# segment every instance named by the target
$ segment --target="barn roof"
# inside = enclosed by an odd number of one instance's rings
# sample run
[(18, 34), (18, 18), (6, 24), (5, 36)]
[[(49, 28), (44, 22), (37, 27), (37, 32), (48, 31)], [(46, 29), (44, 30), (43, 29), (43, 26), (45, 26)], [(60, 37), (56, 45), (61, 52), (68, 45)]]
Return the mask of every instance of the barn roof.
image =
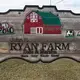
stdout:
[(46, 12), (38, 11), (34, 11), (41, 16), (44, 24), (49, 25), (60, 25), (61, 27), (61, 23), (59, 17), (50, 12)]

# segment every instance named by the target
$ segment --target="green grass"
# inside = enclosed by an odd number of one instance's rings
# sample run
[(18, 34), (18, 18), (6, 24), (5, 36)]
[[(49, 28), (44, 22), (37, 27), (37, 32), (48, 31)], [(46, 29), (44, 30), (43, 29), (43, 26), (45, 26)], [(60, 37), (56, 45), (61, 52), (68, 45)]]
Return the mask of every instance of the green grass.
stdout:
[(64, 36), (67, 38), (74, 38), (76, 36)]
[(12, 35), (16, 33), (14, 33), (0, 33), (0, 35)]
[(72, 60), (68, 59), (60, 59), (51, 63), (29, 63), (19, 59), (11, 59), (2, 63), (0, 63), (0, 80), (80, 80), (80, 63), (78, 63)]
[(9, 32), (3, 33), (0, 31), (0, 35), (11, 35), (16, 34), (14, 32), (12, 33)]
[(80, 34), (76, 35), (79, 36), (80, 36)]

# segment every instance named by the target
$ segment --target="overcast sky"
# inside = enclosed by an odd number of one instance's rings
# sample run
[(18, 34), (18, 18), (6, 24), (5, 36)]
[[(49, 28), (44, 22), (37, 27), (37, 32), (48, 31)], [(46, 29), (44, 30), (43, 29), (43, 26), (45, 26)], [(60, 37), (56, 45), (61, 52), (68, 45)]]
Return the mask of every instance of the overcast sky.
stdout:
[[(43, 5), (50, 5), (50, 0), (1, 0), (0, 3), (0, 12), (5, 12), (9, 10), (10, 9), (23, 9), (25, 5), (39, 5), (41, 7)], [(80, 13), (80, 0), (51, 0), (51, 5), (55, 5), (60, 11), (60, 9), (63, 10), (71, 10), (75, 13)]]

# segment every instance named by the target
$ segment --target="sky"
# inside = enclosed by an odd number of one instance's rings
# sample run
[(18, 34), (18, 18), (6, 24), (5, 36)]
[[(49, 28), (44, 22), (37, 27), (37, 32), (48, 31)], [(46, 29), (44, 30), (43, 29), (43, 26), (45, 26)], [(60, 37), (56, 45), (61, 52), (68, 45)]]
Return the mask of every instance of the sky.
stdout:
[[(50, 5), (50, 0), (1, 0), (0, 3), (0, 12), (5, 12), (9, 10), (10, 9), (23, 9), (25, 5), (39, 5), (41, 7), (44, 5)], [(72, 10), (72, 12), (76, 13), (80, 13), (80, 0), (51, 0), (51, 5), (55, 6), (58, 8), (56, 9), (63, 10)]]

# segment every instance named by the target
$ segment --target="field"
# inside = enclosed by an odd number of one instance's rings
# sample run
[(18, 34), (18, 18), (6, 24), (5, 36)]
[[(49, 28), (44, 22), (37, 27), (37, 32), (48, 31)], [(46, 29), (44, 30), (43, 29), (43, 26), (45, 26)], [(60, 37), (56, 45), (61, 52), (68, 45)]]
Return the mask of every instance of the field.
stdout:
[(80, 80), (80, 63), (74, 61), (69, 59), (60, 59), (51, 63), (36, 63), (38, 64), (34, 63), (29, 63), (19, 59), (12, 59), (8, 60), (2, 63), (0, 63), (0, 80)]

